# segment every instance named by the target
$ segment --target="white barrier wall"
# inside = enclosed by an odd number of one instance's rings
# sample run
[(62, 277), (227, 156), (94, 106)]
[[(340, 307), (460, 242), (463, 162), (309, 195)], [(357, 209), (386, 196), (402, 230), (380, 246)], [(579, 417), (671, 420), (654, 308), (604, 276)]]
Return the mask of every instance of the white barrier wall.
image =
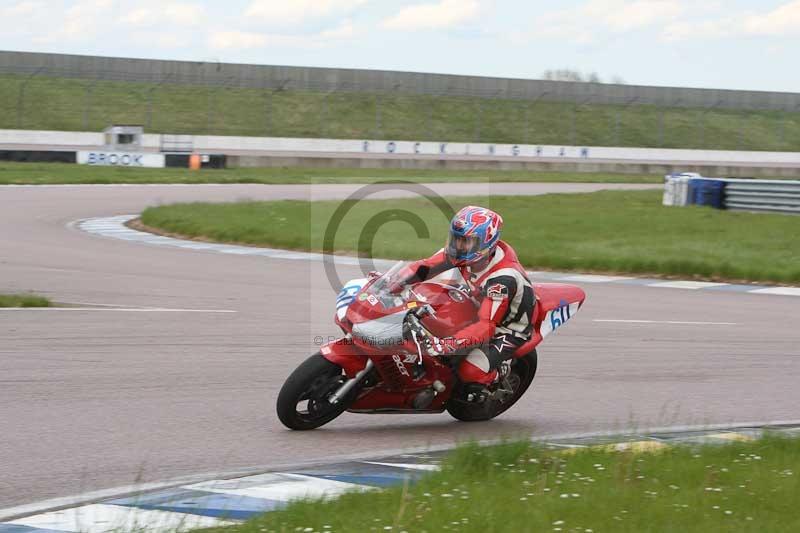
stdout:
[[(275, 153), (320, 154), (408, 156), (453, 157), (465, 156), (478, 159), (515, 158), (582, 159), (599, 161), (606, 160), (648, 163), (741, 164), (777, 164), (800, 165), (800, 152), (768, 152), (615, 147), (597, 147), (507, 144), (372, 140), (355, 140), (214, 136), (193, 136), (194, 152), (227, 154), (232, 155), (246, 153), (257, 155)], [(0, 150), (4, 144), (29, 145), (34, 149), (96, 146), (101, 150), (104, 142), (102, 133), (11, 130), (0, 130)], [(161, 145), (161, 136), (157, 134), (144, 134), (142, 140), (142, 150), (157, 152)]]
[(265, 152), (312, 152), (354, 154), (360, 153), (394, 155), (467, 156), (490, 159), (498, 157), (591, 159), (596, 160), (625, 160), (641, 162), (762, 163), (800, 164), (800, 152), (725, 151), (721, 150), (666, 149), (652, 148), (606, 147), (472, 143), (431, 142), (372, 140), (353, 140), (198, 136), (194, 138), (195, 150), (210, 152), (242, 151)]
[(47, 149), (48, 147), (75, 146), (101, 146), (104, 142), (104, 138), (103, 133), (87, 132), (71, 132), (49, 131), (27, 130), (4, 130), (0, 129), (0, 150), (3, 144), (8, 144), (35, 145), (37, 149)]

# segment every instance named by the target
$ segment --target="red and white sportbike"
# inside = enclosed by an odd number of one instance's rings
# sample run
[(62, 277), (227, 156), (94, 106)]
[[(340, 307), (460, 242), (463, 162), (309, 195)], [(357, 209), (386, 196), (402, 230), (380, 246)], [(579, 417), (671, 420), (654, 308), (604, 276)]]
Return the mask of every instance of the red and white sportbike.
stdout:
[(347, 411), (358, 413), (440, 413), (446, 411), (457, 419), (465, 421), (489, 420), (506, 411), (526, 392), (534, 377), (537, 366), (536, 348), (545, 337), (568, 321), (581, 307), (585, 299), (585, 292), (576, 286), (561, 284), (534, 284), (536, 303), (532, 338), (518, 349), (512, 359), (503, 363), (487, 397), (479, 402), (469, 401), (457, 393), (460, 383), (455, 369), (466, 354), (430, 355), (431, 339), (448, 337), (476, 320), (479, 303), (474, 296), (475, 290), (455, 268), (427, 281), (409, 285), (400, 284), (400, 274), (405, 263), (401, 262), (382, 275), (352, 281), (345, 285), (338, 297), (335, 321), (344, 332), (344, 337), (327, 344), (304, 362), (288, 377), (278, 396), (277, 413), (282, 423), (290, 429), (305, 430), (320, 427)]

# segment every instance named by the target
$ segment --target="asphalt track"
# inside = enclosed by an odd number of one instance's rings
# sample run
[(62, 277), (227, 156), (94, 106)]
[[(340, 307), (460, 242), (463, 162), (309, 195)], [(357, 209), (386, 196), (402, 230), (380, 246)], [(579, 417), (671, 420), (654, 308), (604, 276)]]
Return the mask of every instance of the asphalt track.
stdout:
[[(0, 188), (0, 293), (33, 290), (62, 302), (102, 304), (100, 311), (0, 311), (0, 508), (89, 491), (207, 472), (211, 477), (228, 471), (438, 444), (469, 438), (611, 430), (639, 427), (798, 418), (800, 367), (796, 297), (597, 284), (585, 285), (589, 298), (583, 311), (542, 345), (535, 387), (514, 409), (492, 423), (461, 424), (444, 415), (345, 415), (325, 428), (301, 434), (284, 430), (274, 415), (274, 400), (283, 380), (296, 365), (315, 350), (314, 337), (337, 334), (331, 320), (334, 296), (317, 263), (151, 247), (88, 235), (66, 226), (75, 219), (137, 212), (146, 206), (172, 201), (344, 197), (358, 186), (230, 186), (53, 186)], [(528, 194), (618, 187), (613, 185), (549, 184), (437, 184), (430, 187), (443, 194), (499, 193)], [(598, 319), (647, 320), (652, 322), (594, 322)], [(341, 268), (342, 277), (358, 275), (354, 268)]]

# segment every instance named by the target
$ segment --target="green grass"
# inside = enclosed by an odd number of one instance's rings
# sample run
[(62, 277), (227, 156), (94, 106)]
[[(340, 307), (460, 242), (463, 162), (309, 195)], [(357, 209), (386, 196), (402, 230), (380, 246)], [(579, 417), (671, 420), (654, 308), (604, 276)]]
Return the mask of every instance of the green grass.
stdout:
[(548, 531), (585, 532), (698, 532), (725, 531), (778, 533), (800, 531), (800, 513), (796, 512), (800, 494), (800, 440), (769, 435), (761, 440), (713, 446), (679, 446), (650, 453), (617, 452), (591, 448), (564, 454), (525, 441), (481, 448), (474, 444), (462, 445), (444, 461), (442, 470), (412, 485), (362, 493), (348, 493), (335, 500), (294, 502), (285, 509), (268, 513), (238, 526), (213, 530), (228, 533), (316, 531), (352, 532), (385, 531), (431, 532), (450, 531), (473, 532), (533, 532)]
[(0, 294), (0, 307), (6, 308), (11, 307), (49, 307), (51, 304), (47, 298), (29, 294), (14, 294), (8, 295), (4, 294)]
[(106, 167), (53, 163), (16, 163), (0, 162), (0, 184), (69, 184), (150, 183), (260, 183), (264, 184), (321, 183), (366, 183), (394, 178), (417, 182), (440, 182), (447, 181), (470, 182), (574, 182), (609, 183), (659, 183), (664, 180), (661, 176), (627, 174), (470, 170), (461, 171), (441, 170), (338, 168), (240, 168), (193, 171), (175, 168), (161, 169)]
[(257, 136), (445, 140), (455, 142), (481, 142), (602, 146), (616, 146), (795, 151), (800, 145), (800, 112), (711, 110), (645, 105), (579, 105), (561, 103), (419, 95), (376, 95), (360, 93), (324, 93), (293, 91), (276, 92), (251, 89), (129, 82), (1, 75), (0, 80), (0, 128), (99, 131), (111, 124), (143, 124), (148, 132)]
[[(700, 207), (662, 207), (660, 191), (603, 191), (589, 194), (556, 194), (534, 197), (491, 196), (447, 199), (455, 210), (466, 204), (486, 205), (500, 212), (505, 219), (504, 238), (515, 247), (524, 265), (533, 269), (569, 270), (667, 275), (698, 279), (766, 281), (800, 283), (800, 217), (722, 211)], [(340, 202), (277, 201), (218, 204), (182, 204), (149, 208), (141, 215), (144, 224), (170, 232), (220, 241), (306, 250), (322, 250), (324, 231)], [(446, 236), (447, 218), (425, 199), (365, 201), (356, 204), (343, 220), (332, 244), (335, 252), (354, 252), (383, 258), (419, 258), (432, 253), (443, 245)], [(429, 238), (418, 238), (396, 209), (419, 215), (430, 230)], [(377, 228), (369, 219), (381, 213)]]

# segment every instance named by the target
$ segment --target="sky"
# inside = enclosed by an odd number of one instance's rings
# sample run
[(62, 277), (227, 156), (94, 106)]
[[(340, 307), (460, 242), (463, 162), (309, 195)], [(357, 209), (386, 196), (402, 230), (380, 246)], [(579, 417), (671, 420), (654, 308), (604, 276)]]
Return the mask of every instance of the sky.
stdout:
[(619, 77), (629, 84), (800, 92), (800, 0), (721, 1), (659, 0), (567, 0), (546, 2), (538, 0), (247, 0), (207, 1), (195, 0), (0, 0), (0, 50), (51, 52), (109, 56), (282, 65), (379, 69), (539, 79), (546, 70), (568, 68), (586, 73), (595, 71), (604, 81)]

